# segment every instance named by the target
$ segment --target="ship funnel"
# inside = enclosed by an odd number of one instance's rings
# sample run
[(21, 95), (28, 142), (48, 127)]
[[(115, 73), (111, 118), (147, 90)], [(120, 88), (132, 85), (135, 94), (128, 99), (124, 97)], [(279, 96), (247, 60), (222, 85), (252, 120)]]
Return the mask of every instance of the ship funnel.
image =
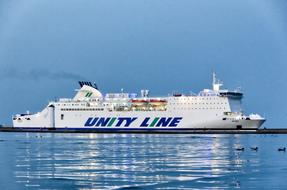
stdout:
[(89, 82), (85, 81), (80, 81), (78, 82), (81, 88), (85, 85), (92, 87), (96, 89), (98, 89), (97, 85), (96, 84), (96, 83)]

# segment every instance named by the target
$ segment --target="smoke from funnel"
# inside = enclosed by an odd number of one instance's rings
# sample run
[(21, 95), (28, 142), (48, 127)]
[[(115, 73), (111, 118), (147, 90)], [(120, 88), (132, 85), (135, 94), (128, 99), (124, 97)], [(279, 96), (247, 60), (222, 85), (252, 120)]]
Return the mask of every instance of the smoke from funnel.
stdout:
[(48, 70), (40, 69), (35, 69), (27, 71), (22, 71), (18, 69), (10, 67), (2, 69), (1, 68), (0, 74), (0, 78), (1, 80), (8, 79), (30, 80), (39, 80), (43, 79), (58, 80), (86, 80), (86, 78), (80, 75), (64, 71), (60, 71), (54, 72)]

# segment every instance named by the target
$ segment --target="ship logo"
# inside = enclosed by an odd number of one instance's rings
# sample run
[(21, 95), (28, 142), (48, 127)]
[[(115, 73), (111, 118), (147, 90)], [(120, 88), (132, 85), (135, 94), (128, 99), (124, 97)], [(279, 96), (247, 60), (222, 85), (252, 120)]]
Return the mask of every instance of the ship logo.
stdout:
[[(135, 117), (91, 117), (86, 120), (84, 127), (129, 127), (139, 118)], [(142, 120), (140, 127), (177, 127), (180, 122), (181, 122), (182, 118), (183, 117), (157, 117), (153, 118), (147, 117)]]

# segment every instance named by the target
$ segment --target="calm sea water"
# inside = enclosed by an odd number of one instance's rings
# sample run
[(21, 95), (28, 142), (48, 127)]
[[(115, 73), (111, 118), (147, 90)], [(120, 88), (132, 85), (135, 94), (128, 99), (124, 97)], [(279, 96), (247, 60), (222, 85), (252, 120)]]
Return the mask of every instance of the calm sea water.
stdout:
[[(245, 189), (249, 188), (260, 189), (287, 189), (287, 152), (277, 152), (278, 147), (287, 146), (287, 135), (186, 135), (132, 134), (53, 134), (21, 133), (0, 133), (0, 189), (133, 189), (229, 189), (240, 188)], [(253, 151), (248, 148), (258, 146), (258, 151)], [(245, 151), (236, 151), (240, 147), (245, 147)]]

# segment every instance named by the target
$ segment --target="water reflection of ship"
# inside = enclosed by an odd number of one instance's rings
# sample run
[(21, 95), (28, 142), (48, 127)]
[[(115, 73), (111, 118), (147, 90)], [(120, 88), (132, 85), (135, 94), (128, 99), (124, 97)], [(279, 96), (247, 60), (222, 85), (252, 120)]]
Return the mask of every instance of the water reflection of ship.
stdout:
[(41, 143), (42, 139), (37, 139), (33, 136), (27, 136), (27, 141), (37, 141), (29, 144), (24, 144), (24, 148), (18, 154), (16, 158), (18, 162), (16, 175), (23, 183), (35, 185), (40, 185), (41, 181), (49, 180), (64, 179), (73, 181), (74, 185), (82, 184), (88, 186), (94, 183), (100, 187), (110, 188), (112, 184), (117, 187), (126, 186), (130, 184), (152, 184), (174, 180), (194, 180), (207, 177), (215, 179), (220, 176), (224, 176), (242, 170), (244, 161), (233, 148), (241, 143), (240, 138), (232, 137), (228, 135), (206, 135), (202, 136), (198, 135), (147, 135), (143, 134), (139, 135), (127, 134), (82, 134), (74, 135), (48, 134), (44, 136), (45, 145)]

